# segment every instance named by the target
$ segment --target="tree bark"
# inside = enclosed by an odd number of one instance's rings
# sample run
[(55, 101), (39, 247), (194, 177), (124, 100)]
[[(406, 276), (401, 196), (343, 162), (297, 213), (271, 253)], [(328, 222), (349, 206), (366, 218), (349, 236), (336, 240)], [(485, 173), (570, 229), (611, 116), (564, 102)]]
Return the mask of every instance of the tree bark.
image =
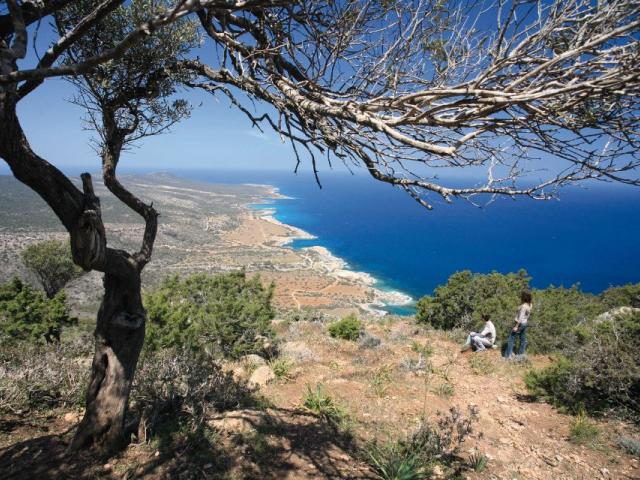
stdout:
[(110, 453), (119, 449), (126, 444), (125, 431), (125, 420), (133, 378), (145, 335), (145, 312), (142, 304), (140, 274), (133, 265), (126, 275), (116, 275), (105, 272), (104, 279), (105, 294), (98, 313), (95, 334), (96, 345), (86, 403), (85, 415), (79, 426), (71, 446), (72, 450), (92, 446), (106, 453)]
[[(71, 446), (75, 449), (92, 447), (105, 453), (113, 453), (125, 444), (125, 420), (132, 383), (145, 333), (145, 312), (142, 303), (140, 273), (150, 258), (157, 228), (157, 212), (131, 195), (125, 203), (138, 202), (134, 205), (145, 220), (145, 233), (140, 251), (133, 254), (107, 247), (105, 231), (102, 220), (99, 200), (94, 193), (90, 174), (82, 174), (83, 191), (79, 190), (62, 172), (32, 151), (21, 127), (15, 111), (16, 103), (15, 91), (0, 91), (0, 156), (7, 162), (16, 178), (40, 195), (53, 210), (69, 233), (74, 262), (84, 269), (104, 272), (104, 296), (98, 313), (95, 334), (96, 346), (86, 400), (86, 410)], [(118, 197), (131, 194), (116, 182)], [(109, 171), (109, 187), (115, 180), (115, 167)]]

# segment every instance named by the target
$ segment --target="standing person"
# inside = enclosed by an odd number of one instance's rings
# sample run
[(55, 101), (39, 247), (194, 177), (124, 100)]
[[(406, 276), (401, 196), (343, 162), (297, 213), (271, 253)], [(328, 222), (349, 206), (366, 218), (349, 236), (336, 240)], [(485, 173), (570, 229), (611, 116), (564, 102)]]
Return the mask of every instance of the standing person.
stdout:
[(521, 304), (518, 308), (515, 320), (515, 324), (509, 337), (506, 349), (503, 356), (507, 359), (510, 359), (512, 355), (516, 339), (516, 337), (519, 337), (518, 357), (524, 355), (527, 343), (526, 330), (527, 332), (528, 322), (532, 308), (532, 295), (527, 289), (521, 293)]
[(483, 314), (482, 318), (485, 322), (484, 329), (479, 333), (471, 332), (467, 338), (466, 342), (462, 348), (462, 352), (466, 351), (468, 348), (473, 347), (475, 351), (482, 351), (489, 347), (493, 347), (496, 339), (496, 330), (488, 314)]

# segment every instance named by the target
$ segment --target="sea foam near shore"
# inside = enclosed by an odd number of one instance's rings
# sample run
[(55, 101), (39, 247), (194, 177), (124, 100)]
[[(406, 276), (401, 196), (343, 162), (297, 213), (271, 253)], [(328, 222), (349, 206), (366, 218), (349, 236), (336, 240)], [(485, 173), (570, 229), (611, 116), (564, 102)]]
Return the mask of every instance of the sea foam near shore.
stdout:
[[(308, 256), (311, 268), (317, 268), (332, 277), (353, 282), (371, 289), (374, 297), (373, 302), (357, 305), (371, 314), (382, 316), (388, 313), (384, 308), (389, 307), (410, 305), (415, 301), (412, 297), (400, 291), (383, 289), (377, 286), (380, 282), (368, 272), (349, 270), (348, 263), (343, 259), (336, 256), (326, 247), (315, 245), (317, 246), (302, 247), (298, 249)], [(303, 240), (317, 239), (317, 237), (302, 229), (282, 222), (275, 217), (278, 211), (276, 207), (261, 205), (253, 211), (262, 219), (285, 228), (288, 233), (287, 237), (279, 237), (274, 239), (278, 246), (292, 248), (291, 244), (294, 240), (305, 239)], [(276, 186), (259, 185), (268, 189), (269, 199), (292, 199), (281, 194)]]

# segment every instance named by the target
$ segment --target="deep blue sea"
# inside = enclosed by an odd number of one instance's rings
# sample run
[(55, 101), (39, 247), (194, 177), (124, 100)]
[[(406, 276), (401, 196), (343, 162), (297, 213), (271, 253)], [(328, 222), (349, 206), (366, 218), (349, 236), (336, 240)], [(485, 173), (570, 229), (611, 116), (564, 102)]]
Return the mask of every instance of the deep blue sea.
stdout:
[[(610, 286), (640, 282), (640, 188), (606, 184), (598, 184), (583, 188), (568, 188), (562, 191), (560, 200), (546, 201), (500, 199), (482, 209), (461, 200), (450, 206), (434, 198), (434, 210), (427, 211), (404, 193), (392, 186), (375, 182), (364, 175), (324, 174), (321, 178), (324, 187), (320, 190), (310, 174), (296, 176), (292, 173), (250, 172), (174, 171), (181, 177), (216, 183), (259, 183), (275, 185), (288, 199), (277, 200), (268, 206), (276, 209), (276, 218), (285, 223), (301, 228), (317, 237), (313, 240), (295, 241), (294, 248), (320, 244), (346, 261), (351, 269), (370, 273), (379, 280), (379, 287), (405, 292), (416, 299), (431, 292), (454, 272), (466, 269), (476, 272), (512, 272), (524, 267), (529, 272), (534, 287), (579, 285), (585, 291), (597, 293)], [(411, 313), (411, 307), (389, 307), (393, 313)]]

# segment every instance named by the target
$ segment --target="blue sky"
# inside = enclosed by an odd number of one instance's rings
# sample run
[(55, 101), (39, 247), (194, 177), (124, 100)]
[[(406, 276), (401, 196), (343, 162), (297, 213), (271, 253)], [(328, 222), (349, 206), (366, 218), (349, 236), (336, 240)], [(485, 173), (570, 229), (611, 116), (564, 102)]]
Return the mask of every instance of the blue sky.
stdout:
[[(273, 131), (262, 134), (250, 124), (243, 114), (229, 106), (223, 98), (219, 102), (210, 95), (198, 92), (184, 92), (184, 96), (195, 106), (191, 117), (173, 128), (170, 133), (147, 139), (139, 143), (139, 147), (124, 153), (121, 162), (122, 167), (163, 169), (170, 168), (266, 169), (292, 170), (294, 166), (293, 152), (288, 144), (282, 144)], [(28, 138), (35, 151), (57, 166), (99, 168), (99, 161), (89, 142), (92, 132), (84, 130), (83, 109), (66, 101), (73, 96), (74, 87), (63, 80), (51, 78), (19, 104), (19, 116)]]
[[(264, 135), (250, 125), (249, 121), (238, 109), (231, 108), (226, 98), (216, 98), (202, 91), (181, 91), (179, 97), (188, 99), (194, 107), (191, 117), (177, 125), (167, 134), (145, 139), (138, 143), (138, 147), (124, 153), (120, 164), (121, 168), (164, 170), (171, 168), (186, 169), (193, 168), (271, 170), (293, 171), (295, 167), (294, 154), (289, 144), (282, 144), (277, 136), (267, 129)], [(19, 103), (18, 114), (29, 141), (35, 152), (60, 168), (76, 170), (80, 168), (99, 170), (100, 162), (90, 143), (92, 132), (85, 130), (83, 109), (68, 101), (74, 96), (74, 86), (62, 79), (48, 79), (37, 89)], [(21, 68), (32, 68), (37, 62), (36, 49), (41, 55), (55, 38), (49, 25), (43, 22), (38, 33), (36, 48), (30, 44), (27, 57), (19, 63)], [(10, 174), (7, 164), (0, 160), (0, 174)], [(198, 53), (206, 57), (210, 53), (202, 49)]]
[[(190, 118), (178, 124), (167, 134), (144, 139), (134, 148), (123, 153), (120, 165), (120, 169), (169, 170), (189, 169), (294, 171), (295, 155), (289, 143), (282, 143), (277, 135), (266, 126), (264, 134), (252, 127), (248, 119), (223, 96), (216, 97), (200, 91), (182, 91), (180, 96), (189, 100), (194, 107)], [(18, 114), (34, 151), (63, 170), (76, 171), (80, 169), (95, 171), (100, 167), (99, 159), (90, 142), (93, 132), (85, 130), (83, 108), (68, 102), (74, 96), (74, 86), (62, 79), (50, 79), (19, 103)], [(32, 68), (37, 62), (36, 49), (41, 55), (55, 38), (49, 25), (43, 22), (37, 36), (36, 48), (30, 44), (27, 58), (20, 63), (21, 68)], [(486, 174), (485, 167), (462, 171), (440, 170), (436, 172), (450, 178), (475, 179)], [(196, 52), (207, 62), (213, 62), (211, 45), (205, 45)], [(324, 173), (330, 169), (324, 158), (319, 158), (319, 169)], [(0, 174), (10, 173), (6, 164), (0, 160)], [(556, 162), (546, 158), (539, 166), (550, 167)], [(347, 170), (336, 160), (333, 169), (340, 171)], [(310, 165), (306, 161), (301, 167), (301, 171), (310, 172)], [(357, 170), (357, 175), (364, 177), (368, 176), (364, 170)], [(258, 103), (257, 108), (263, 112), (266, 107)], [(246, 108), (252, 108), (251, 102), (245, 102)]]

